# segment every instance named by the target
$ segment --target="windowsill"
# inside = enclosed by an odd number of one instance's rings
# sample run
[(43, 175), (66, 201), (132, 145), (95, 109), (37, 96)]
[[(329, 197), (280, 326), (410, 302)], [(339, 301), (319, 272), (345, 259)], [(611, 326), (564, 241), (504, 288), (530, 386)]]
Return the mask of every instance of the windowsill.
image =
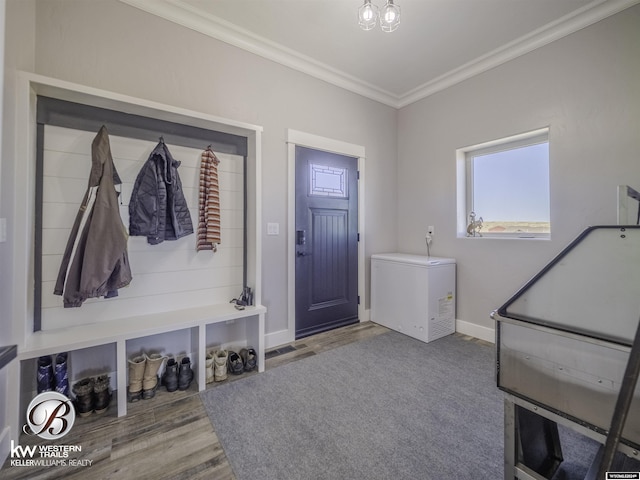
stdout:
[(460, 235), (460, 234), (456, 237), (459, 239), (468, 239), (472, 240), (481, 239), (506, 240), (533, 240), (537, 241), (542, 240), (551, 240), (551, 236), (532, 236), (500, 235), (490, 235), (474, 236)]

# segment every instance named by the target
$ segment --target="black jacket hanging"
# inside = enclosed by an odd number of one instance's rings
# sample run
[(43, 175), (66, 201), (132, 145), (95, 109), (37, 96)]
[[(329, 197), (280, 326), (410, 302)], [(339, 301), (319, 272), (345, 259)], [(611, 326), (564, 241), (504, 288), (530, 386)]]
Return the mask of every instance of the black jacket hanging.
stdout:
[(129, 206), (130, 221), (129, 232), (131, 236), (146, 236), (149, 244), (159, 244), (166, 240), (176, 240), (194, 232), (190, 214), (186, 200), (183, 193), (181, 181), (177, 170), (181, 162), (173, 159), (162, 138), (143, 166), (136, 179)]

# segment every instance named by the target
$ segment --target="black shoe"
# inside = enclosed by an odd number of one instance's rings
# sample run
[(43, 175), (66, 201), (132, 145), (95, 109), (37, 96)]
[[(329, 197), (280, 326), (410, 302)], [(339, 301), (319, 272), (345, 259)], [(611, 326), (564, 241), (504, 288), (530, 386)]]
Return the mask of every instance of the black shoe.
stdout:
[(241, 349), (240, 354), (244, 367), (244, 371), (248, 372), (254, 370), (257, 366), (257, 353), (252, 347), (248, 347)]
[(234, 375), (238, 375), (242, 374), (244, 369), (244, 365), (241, 357), (237, 353), (233, 351), (228, 351), (228, 372)]
[(165, 385), (167, 392), (175, 392), (178, 388), (178, 365), (174, 359), (170, 358), (167, 362), (165, 370), (162, 376), (162, 384)]
[(179, 371), (178, 376), (178, 389), (183, 391), (188, 389), (192, 380), (193, 380), (194, 374), (193, 370), (191, 368), (191, 363), (189, 357), (184, 357), (181, 362)]

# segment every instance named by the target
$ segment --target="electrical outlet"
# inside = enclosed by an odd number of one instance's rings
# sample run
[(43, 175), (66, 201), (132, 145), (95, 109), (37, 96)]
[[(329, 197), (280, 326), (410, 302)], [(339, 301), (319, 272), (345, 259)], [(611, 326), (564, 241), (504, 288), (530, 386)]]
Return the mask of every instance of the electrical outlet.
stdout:
[(434, 235), (434, 226), (428, 226), (427, 229), (427, 235), (431, 236)]

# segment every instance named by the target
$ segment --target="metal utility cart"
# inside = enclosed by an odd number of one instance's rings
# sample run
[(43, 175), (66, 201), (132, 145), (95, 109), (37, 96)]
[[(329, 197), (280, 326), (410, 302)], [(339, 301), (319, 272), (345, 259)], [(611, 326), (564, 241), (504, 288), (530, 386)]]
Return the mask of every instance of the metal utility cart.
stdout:
[(636, 387), (640, 362), (640, 226), (602, 226), (588, 228), (530, 281), (492, 315), (496, 322), (497, 386), (505, 392), (505, 479), (551, 479), (563, 460), (557, 424), (564, 425), (601, 443), (601, 447), (586, 477), (590, 479), (605, 479), (605, 471), (640, 471), (640, 392)]

